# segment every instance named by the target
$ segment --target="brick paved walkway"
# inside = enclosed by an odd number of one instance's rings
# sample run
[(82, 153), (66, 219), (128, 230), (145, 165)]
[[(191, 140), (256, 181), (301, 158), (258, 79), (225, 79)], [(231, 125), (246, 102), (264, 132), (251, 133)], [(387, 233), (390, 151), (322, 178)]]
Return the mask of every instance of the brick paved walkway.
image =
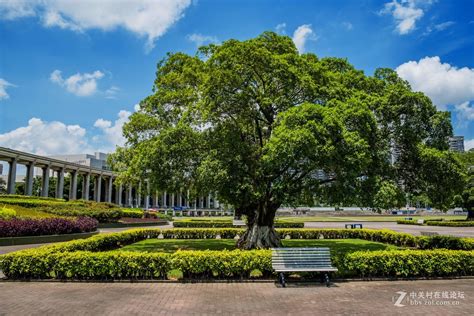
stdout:
[[(281, 288), (272, 283), (201, 283), (191, 284), (169, 283), (69, 283), (47, 282), (0, 282), (0, 315), (196, 315), (315, 315), (319, 314), (330, 315), (471, 315), (474, 310), (474, 280), (470, 279), (456, 280), (404, 281), (340, 282), (329, 288), (318, 285), (291, 285), (287, 288)], [(435, 301), (458, 301), (460, 305), (450, 306), (424, 305), (412, 306), (406, 299), (413, 293), (423, 292), (440, 293), (446, 291), (464, 295), (464, 299), (435, 299)], [(393, 304), (398, 297), (397, 291), (406, 291), (407, 297), (400, 303), (407, 306), (398, 307)]]

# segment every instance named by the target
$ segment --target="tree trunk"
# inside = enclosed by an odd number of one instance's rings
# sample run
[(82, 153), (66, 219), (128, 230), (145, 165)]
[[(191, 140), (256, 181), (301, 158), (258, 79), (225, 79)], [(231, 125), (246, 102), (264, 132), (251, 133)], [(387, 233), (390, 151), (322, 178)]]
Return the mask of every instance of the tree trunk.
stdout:
[(277, 247), (281, 246), (280, 238), (274, 227), (274, 218), (278, 207), (273, 205), (268, 206), (268, 203), (263, 203), (255, 209), (250, 209), (245, 213), (247, 216), (247, 230), (240, 238), (237, 243), (237, 247), (241, 249), (256, 249)]

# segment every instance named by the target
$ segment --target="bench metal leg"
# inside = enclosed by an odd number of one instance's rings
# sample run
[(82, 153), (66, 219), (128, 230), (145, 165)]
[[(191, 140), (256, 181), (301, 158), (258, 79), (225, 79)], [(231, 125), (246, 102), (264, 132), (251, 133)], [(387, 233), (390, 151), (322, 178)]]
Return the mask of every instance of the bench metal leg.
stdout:
[(324, 276), (325, 282), (327, 287), (331, 286), (330, 285), (330, 281), (328, 273), (325, 273)]
[(282, 287), (286, 287), (285, 279), (284, 274), (285, 273), (279, 273), (279, 281), (282, 286)]

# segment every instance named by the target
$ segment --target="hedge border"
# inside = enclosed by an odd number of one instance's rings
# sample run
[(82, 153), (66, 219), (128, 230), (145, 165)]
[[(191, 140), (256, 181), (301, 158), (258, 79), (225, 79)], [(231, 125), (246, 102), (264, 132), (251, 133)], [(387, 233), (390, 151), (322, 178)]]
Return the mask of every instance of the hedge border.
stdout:
[(95, 232), (76, 233), (72, 234), (52, 235), (27, 236), (17, 237), (4, 237), (0, 238), (0, 246), (9, 246), (31, 244), (38, 244), (45, 243), (62, 242), (69, 241), (79, 239), (83, 239), (91, 237), (95, 235), (99, 234), (99, 231), (93, 231)]
[[(258, 269), (264, 278), (273, 274), (270, 250), (232, 251), (178, 251), (174, 253), (142, 253), (109, 251), (121, 246), (137, 242), (149, 238), (179, 238), (183, 239), (198, 238), (231, 238), (239, 233), (243, 233), (243, 229), (138, 229), (117, 233), (100, 235), (83, 240), (78, 240), (15, 252), (0, 256), (0, 267), (9, 279), (68, 279), (91, 280), (140, 279), (163, 279), (171, 269), (180, 269), (186, 278), (249, 278), (253, 270)], [(462, 276), (474, 275), (474, 251), (436, 249), (432, 250), (416, 250), (360, 251), (347, 254), (335, 262), (340, 270), (339, 276), (407, 278), (412, 277)], [(295, 234), (294, 236), (314, 238), (316, 236), (331, 238), (359, 238), (369, 240), (386, 242), (398, 245), (414, 239), (405, 239), (407, 234), (384, 230), (290, 229), (277, 230), (281, 236)], [(410, 236), (420, 241), (418, 247), (472, 245), (472, 238), (449, 238), (445, 240), (439, 236), (429, 237)]]

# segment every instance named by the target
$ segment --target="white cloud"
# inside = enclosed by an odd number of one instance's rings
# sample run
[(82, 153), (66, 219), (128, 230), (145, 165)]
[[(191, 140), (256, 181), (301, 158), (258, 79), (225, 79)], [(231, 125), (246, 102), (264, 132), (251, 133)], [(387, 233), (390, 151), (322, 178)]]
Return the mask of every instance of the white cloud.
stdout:
[(304, 53), (305, 49), (305, 45), (307, 40), (315, 40), (316, 38), (314, 33), (309, 24), (305, 24), (300, 26), (294, 31), (293, 38), (292, 38), (295, 45), (300, 53)]
[(464, 142), (465, 149), (466, 151), (471, 149), (474, 148), (474, 139), (466, 139)]
[(217, 43), (218, 41), (218, 39), (214, 36), (204, 35), (197, 33), (193, 33), (195, 34), (190, 34), (185, 37), (190, 41), (194, 43), (199, 47), (205, 44), (206, 43)]
[(37, 118), (31, 118), (28, 122), (27, 126), (20, 127), (0, 135), (0, 146), (41, 155), (77, 154), (78, 153), (91, 153), (96, 151), (105, 152), (113, 152), (117, 145), (122, 146), (125, 144), (125, 139), (122, 134), (123, 125), (128, 122), (131, 112), (122, 110), (118, 113), (117, 118), (114, 122), (101, 118), (97, 119), (93, 126), (98, 129), (89, 131), (78, 125), (68, 125), (62, 122), (56, 121), (47, 122)]
[(16, 86), (12, 84), (2, 78), (0, 78), (0, 100), (7, 99), (9, 98), (9, 95), (6, 90), (9, 87), (14, 87)]
[(286, 23), (281, 23), (279, 24), (275, 27), (276, 34), (277, 33), (282, 34), (286, 34)]
[(458, 68), (447, 63), (441, 63), (440, 59), (437, 55), (433, 57), (426, 57), (418, 61), (409, 61), (397, 67), (396, 70), (400, 77), (408, 81), (414, 90), (423, 92), (430, 97), (436, 106), (442, 110), (446, 110), (448, 105), (459, 105), (469, 101), (474, 100), (474, 68), (471, 69), (466, 67)]
[(191, 4), (192, 0), (141, 0), (125, 1), (103, 0), (94, 2), (77, 0), (1, 0), (0, 5), (0, 17), (9, 20), (31, 16), (39, 16), (45, 27), (58, 27), (75, 31), (84, 31), (90, 29), (97, 29), (108, 31), (121, 27), (140, 36), (147, 37), (146, 50), (150, 51), (154, 46), (155, 41), (160, 37), (183, 16), (187, 7)]
[[(424, 15), (424, 11), (418, 6), (420, 1), (410, 0), (402, 0), (399, 2), (398, 0), (394, 0), (384, 5), (384, 9), (379, 12), (382, 14), (390, 14), (395, 19), (397, 32), (401, 35), (408, 34), (416, 28), (416, 22)], [(425, 1), (426, 5), (430, 3), (430, 1)]]
[(345, 29), (348, 30), (348, 31), (353, 29), (353, 24), (349, 22), (343, 22), (342, 24)]
[(457, 119), (461, 126), (468, 121), (474, 121), (474, 107), (472, 106), (471, 105), (469, 101), (467, 101), (460, 104), (454, 106), (454, 107), (455, 112), (457, 112)]
[(121, 110), (118, 114), (118, 118), (112, 123), (111, 121), (100, 118), (94, 123), (94, 127), (96, 127), (101, 130), (102, 134), (94, 137), (93, 141), (100, 144), (103, 151), (109, 152), (114, 151), (116, 146), (123, 146), (126, 140), (123, 136), (122, 131), (123, 125), (129, 121), (129, 117), (131, 114), (131, 112), (125, 110)]
[(30, 0), (2, 0), (0, 3), (0, 19), (11, 20), (19, 18), (31, 16), (35, 16), (35, 7), (36, 3)]
[(92, 73), (86, 73), (82, 74), (78, 73), (71, 76), (65, 79), (61, 76), (61, 71), (55, 69), (50, 76), (50, 80), (54, 83), (66, 88), (67, 91), (77, 96), (89, 96), (93, 94), (97, 91), (97, 80), (100, 80), (104, 75), (102, 72), (97, 70)]
[(116, 95), (120, 90), (119, 88), (115, 86), (111, 86), (110, 88), (105, 91), (105, 97), (108, 99), (116, 99)]
[(446, 21), (448, 22), (439, 23), (441, 24), (436, 24), (434, 27), (434, 29), (438, 31), (442, 31), (450, 27), (456, 23), (452, 21)]
[(92, 151), (85, 137), (87, 131), (78, 125), (67, 125), (59, 121), (45, 122), (38, 118), (33, 118), (28, 121), (28, 126), (18, 128), (9, 132), (0, 135), (0, 146), (42, 155), (67, 154), (86, 152)]

